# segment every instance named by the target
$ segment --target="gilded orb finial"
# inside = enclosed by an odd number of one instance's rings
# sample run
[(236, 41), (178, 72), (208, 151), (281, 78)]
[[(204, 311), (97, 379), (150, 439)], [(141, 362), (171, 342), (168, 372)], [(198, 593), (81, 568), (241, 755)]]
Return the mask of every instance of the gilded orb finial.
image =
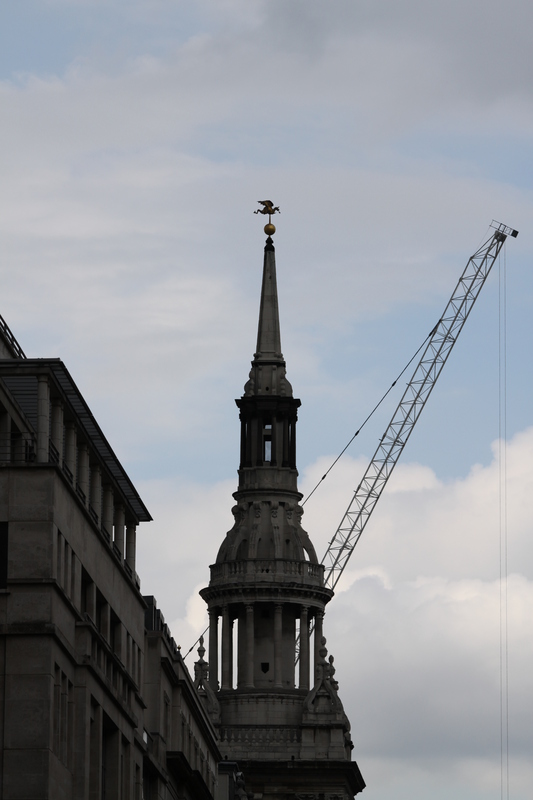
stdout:
[(276, 213), (280, 213), (279, 207), (273, 205), (272, 201), (268, 200), (257, 202), (264, 207), (254, 211), (255, 214), (260, 213), (264, 215), (268, 214), (269, 218), (269, 222), (264, 226), (264, 231), (267, 236), (272, 236), (276, 230), (275, 225), (271, 221), (271, 216)]

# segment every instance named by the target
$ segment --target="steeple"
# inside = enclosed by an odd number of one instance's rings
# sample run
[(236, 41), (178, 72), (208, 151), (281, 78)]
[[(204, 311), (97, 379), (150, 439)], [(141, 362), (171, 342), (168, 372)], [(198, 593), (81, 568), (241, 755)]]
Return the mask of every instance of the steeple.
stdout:
[(263, 275), (256, 352), (254, 359), (256, 364), (262, 362), (279, 363), (284, 364), (281, 348), (281, 344), (275, 258), (275, 251), (272, 238), (268, 237), (265, 247)]
[(249, 379), (245, 386), (245, 396), (259, 395), (270, 396), (274, 395), (285, 396), (292, 396), (292, 388), (285, 376), (286, 365), (281, 350), (281, 342), (275, 256), (275, 250), (272, 239), (269, 235), (265, 246), (262, 283), (256, 351), (252, 363)]
[(262, 285), (256, 350), (247, 382), (244, 387), (244, 394), (236, 403), (240, 410), (241, 430), (241, 455), (239, 469), (239, 485), (236, 499), (241, 500), (250, 490), (256, 495), (258, 490), (271, 491), (275, 488), (278, 492), (291, 493), (294, 503), (302, 499), (297, 490), (296, 447), (296, 432), (297, 410), (301, 404), (299, 399), (293, 398), (292, 387), (286, 377), (286, 365), (281, 350), (281, 343), (274, 245), (269, 235), (264, 252)]
[[(324, 609), (334, 593), (324, 584), (324, 566), (319, 564), (314, 548), (301, 523), (303, 512), (297, 485), (296, 450), (296, 422), (300, 400), (293, 397), (281, 348), (274, 244), (271, 237), (275, 230), (271, 222), (264, 228), (268, 236), (264, 253), (257, 345), (243, 396), (236, 401), (240, 413), (241, 442), (238, 486), (232, 511), (235, 521), (220, 547), (208, 587), (200, 592), (209, 609), (209, 663), (201, 662), (204, 691), (210, 714), (219, 731), (221, 752), (229, 759), (238, 761), (252, 790), (266, 800), (287, 800), (312, 791), (350, 798), (365, 786), (351, 753), (350, 725), (338, 696), (332, 658), (327, 662), (323, 628)], [(272, 203), (264, 200), (269, 214), (273, 213)], [(208, 679), (213, 695), (204, 690)], [(297, 633), (299, 637), (299, 660), (297, 656)], [(317, 761), (324, 765), (323, 772), (317, 766)], [(219, 638), (219, 618), (223, 629)], [(312, 640), (311, 624), (316, 631)]]

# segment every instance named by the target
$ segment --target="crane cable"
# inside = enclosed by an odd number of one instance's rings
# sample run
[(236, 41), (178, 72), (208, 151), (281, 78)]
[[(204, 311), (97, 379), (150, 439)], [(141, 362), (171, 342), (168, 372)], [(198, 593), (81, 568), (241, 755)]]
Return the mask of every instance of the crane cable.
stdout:
[(509, 796), (509, 700), (508, 659), (508, 565), (507, 561), (508, 549), (507, 524), (507, 309), (506, 286), (506, 251), (504, 246), (503, 253), (503, 268), (501, 258), (499, 262), (499, 339), (498, 343), (499, 397), (499, 434), (498, 438), (499, 484), (499, 604), (500, 618), (499, 622), (500, 644), (500, 768), (501, 776), (500, 781), (501, 800), (508, 800)]
[(302, 507), (310, 498), (322, 483), (363, 428), (396, 385), (398, 381), (409, 367), (416, 357), (424, 347), (435, 331), (442, 320), (439, 320), (424, 341), (410, 359), (385, 393), (367, 416), (363, 422), (333, 462), (328, 469), (305, 499), (301, 504)]
[(209, 630), (209, 624), (206, 629), (203, 631), (184, 656), (182, 656), (183, 660), (185, 660), (190, 653), (191, 653), (195, 646), (199, 643), (201, 638), (205, 636), (206, 632), (207, 634)]

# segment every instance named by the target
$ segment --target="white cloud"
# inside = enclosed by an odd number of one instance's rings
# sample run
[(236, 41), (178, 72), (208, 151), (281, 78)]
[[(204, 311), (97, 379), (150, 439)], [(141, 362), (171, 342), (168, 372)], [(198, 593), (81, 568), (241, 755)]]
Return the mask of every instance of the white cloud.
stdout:
[[(364, 569), (375, 564), (384, 565), (394, 581), (413, 581), (422, 575), (460, 580), (475, 577), (491, 581), (499, 574), (500, 532), (500, 481), (497, 443), (493, 447), (493, 461), (487, 466), (475, 465), (464, 480), (440, 482), (429, 468), (420, 465), (400, 463), (393, 474), (370, 522), (365, 530), (343, 577), (344, 585), (355, 577), (358, 569)], [(509, 571), (519, 571), (532, 580), (530, 522), (533, 515), (533, 429), (527, 429), (507, 443), (507, 514)], [(304, 523), (321, 554), (336, 528), (367, 465), (366, 459), (353, 460), (345, 456), (305, 508)], [(305, 474), (301, 485), (309, 492), (333, 459), (324, 458)]]

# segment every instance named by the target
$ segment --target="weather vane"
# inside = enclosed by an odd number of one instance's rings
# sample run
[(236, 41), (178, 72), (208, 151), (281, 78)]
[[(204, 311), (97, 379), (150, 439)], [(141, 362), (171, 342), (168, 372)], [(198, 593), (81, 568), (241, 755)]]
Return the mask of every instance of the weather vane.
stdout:
[(272, 236), (276, 230), (275, 225), (271, 221), (271, 216), (276, 213), (280, 213), (279, 207), (273, 205), (272, 201), (268, 200), (263, 201), (256, 201), (264, 207), (254, 211), (255, 214), (260, 213), (264, 215), (268, 214), (269, 218), (269, 222), (264, 226), (264, 231), (268, 236)]

